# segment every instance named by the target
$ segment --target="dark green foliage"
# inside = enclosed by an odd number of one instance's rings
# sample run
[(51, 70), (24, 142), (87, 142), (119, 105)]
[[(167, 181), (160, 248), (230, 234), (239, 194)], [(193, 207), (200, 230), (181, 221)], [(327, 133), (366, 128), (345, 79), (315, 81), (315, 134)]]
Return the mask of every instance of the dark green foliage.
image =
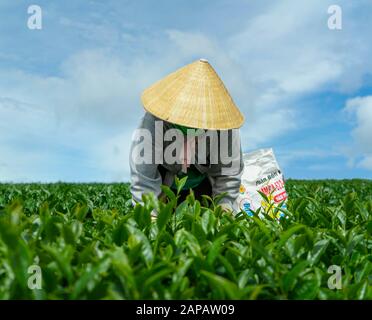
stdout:
[[(186, 201), (177, 204), (177, 196), (170, 188), (162, 188), (166, 196), (166, 202), (159, 202), (150, 196), (144, 197), (145, 204), (132, 208), (128, 184), (0, 184), (0, 299), (7, 299), (372, 299), (372, 182), (363, 180), (347, 181), (299, 181), (289, 180), (286, 185), (289, 195), (287, 210), (283, 210), (288, 217), (279, 223), (271, 218), (261, 219), (241, 213), (235, 218), (221, 210), (216, 199), (205, 197), (201, 203), (190, 194)], [(327, 272), (330, 265), (339, 265), (342, 271), (342, 290), (330, 290), (326, 282), (331, 275)], [(41, 267), (42, 275), (42, 289), (28, 289), (29, 276), (28, 267), (35, 264)], [(155, 208), (159, 213), (157, 221), (151, 222), (151, 212)], [(184, 181), (178, 181), (179, 190)]]

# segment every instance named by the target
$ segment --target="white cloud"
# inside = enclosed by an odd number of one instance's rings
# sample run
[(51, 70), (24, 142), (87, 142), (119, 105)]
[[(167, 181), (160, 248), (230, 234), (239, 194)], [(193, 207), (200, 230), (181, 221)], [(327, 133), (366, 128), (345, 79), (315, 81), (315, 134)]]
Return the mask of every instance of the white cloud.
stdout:
[(326, 150), (316, 147), (312, 147), (308, 149), (291, 149), (281, 150), (277, 153), (277, 157), (280, 164), (283, 168), (288, 168), (299, 163), (304, 160), (311, 159), (315, 163), (307, 168), (313, 169), (318, 168), (318, 169), (322, 167), (324, 168), (329, 164), (324, 164), (323, 162), (328, 159), (332, 157), (334, 158), (339, 157), (344, 155), (339, 151), (335, 150), (332, 148)]
[(128, 163), (130, 148), (130, 142), (132, 138), (132, 131), (128, 131), (113, 136), (108, 138), (100, 143), (95, 149), (93, 153), (94, 157), (98, 160), (99, 166), (104, 170), (108, 172), (107, 180), (112, 181), (119, 181), (128, 180), (129, 176), (129, 161)]
[(372, 45), (365, 30), (370, 28), (370, 21), (359, 18), (361, 8), (346, 1), (339, 1), (344, 13), (344, 29), (338, 32), (327, 29), (327, 8), (331, 3), (321, 0), (316, 0), (307, 5), (299, 1), (287, 0), (273, 3), (263, 9), (260, 14), (247, 21), (246, 25), (242, 30), (225, 41), (227, 54), (238, 66), (240, 70), (234, 75), (245, 84), (237, 91), (237, 97), (244, 106), (243, 110), (247, 118), (247, 123), (243, 130), (243, 134), (249, 142), (245, 146), (251, 148), (264, 143), (269, 144), (273, 138), (302, 127), (312, 127), (315, 120), (310, 110), (307, 114), (301, 101), (306, 95), (335, 90), (343, 92), (352, 92), (360, 88), (365, 74), (372, 74), (371, 53), (372, 55)]
[[(371, 170), (372, 170), (372, 96), (366, 96), (362, 97), (358, 97), (347, 100), (346, 104), (345, 111), (353, 116), (355, 120), (355, 126), (351, 133), (355, 144), (352, 148), (351, 152), (357, 155), (363, 157), (354, 165)], [(354, 156), (351, 158), (355, 158), (355, 155)]]
[(327, 85), (334, 83), (342, 90), (355, 90), (355, 85), (359, 85), (364, 73), (372, 70), (368, 57), (371, 52), (371, 45), (368, 40), (368, 33), (364, 32), (365, 28), (370, 27), (370, 23), (359, 18), (361, 8), (346, 1), (338, 1), (344, 12), (344, 28), (340, 31), (330, 31), (327, 26), (327, 10), (329, 3), (323, 0), (316, 0), (308, 4), (298, 1), (287, 0), (273, 3), (261, 14), (248, 21), (246, 26), (242, 31), (231, 37), (227, 47), (236, 60), (246, 62), (241, 66), (263, 84), (280, 89), (286, 94), (299, 94), (321, 89), (325, 89)]
[[(117, 28), (120, 24), (106, 20), (101, 23), (78, 22), (65, 18), (60, 19), (60, 24), (80, 35), (75, 40), (88, 39), (89, 46), (83, 43), (71, 49), (59, 66), (55, 76), (42, 75), (20, 70), (0, 69), (0, 133), (1, 153), (5, 155), (0, 163), (1, 178), (24, 179), (36, 163), (40, 164), (39, 176), (48, 176), (47, 168), (59, 157), (51, 154), (55, 148), (79, 152), (85, 166), (104, 172), (104, 179), (128, 179), (128, 168), (129, 139), (143, 112), (140, 101), (140, 93), (147, 86), (184, 64), (200, 57), (204, 57), (210, 60), (246, 117), (246, 124), (242, 127), (243, 148), (254, 148), (264, 144), (269, 145), (272, 140), (298, 128), (311, 125), (312, 119), (304, 116), (304, 109), (300, 102), (304, 95), (316, 93), (330, 88), (345, 91), (351, 91), (359, 88), (364, 74), (372, 73), (371, 47), (366, 30), (370, 23), (353, 15), (361, 8), (346, 1), (339, 1), (348, 17), (344, 22), (345, 28), (338, 33), (327, 29), (327, 2), (316, 0), (305, 6), (302, 2), (285, 0), (256, 8), (258, 13), (247, 18), (246, 26), (219, 38), (211, 25), (208, 31), (196, 31), (195, 25), (182, 29), (161, 29), (146, 33), (133, 26), (131, 30)], [(353, 134), (359, 153), (365, 155), (358, 165), (371, 168), (371, 145), (366, 138), (372, 135), (365, 121), (370, 115), (366, 98), (349, 103), (348, 110), (356, 116), (356, 127)], [(316, 150), (310, 154), (302, 155), (294, 151), (291, 155), (283, 156), (284, 161), (322, 154), (322, 150)], [(243, 11), (238, 19), (246, 19)], [(21, 148), (28, 144), (29, 149)]]
[(367, 170), (372, 170), (372, 156), (371, 154), (367, 154), (367, 156), (366, 154), (360, 162), (359, 161), (359, 166), (362, 168), (369, 169)]
[[(0, 181), (28, 181), (39, 178), (48, 181), (52, 179), (71, 180), (74, 174), (80, 176), (72, 179), (92, 181), (97, 180), (97, 174), (87, 178), (80, 170), (100, 171), (99, 179), (106, 181), (120, 181), (129, 179), (129, 167), (128, 163), (131, 134), (138, 124), (143, 111), (140, 101), (140, 94), (142, 89), (158, 78), (160, 73), (168, 66), (168, 61), (164, 58), (155, 65), (151, 59), (134, 59), (130, 61), (124, 61), (108, 50), (84, 50), (75, 54), (62, 63), (60, 75), (52, 77), (28, 73), (18, 70), (3, 70), (0, 76), (0, 128), (1, 162)], [(55, 172), (62, 166), (64, 172)], [(27, 167), (30, 173), (27, 177)]]

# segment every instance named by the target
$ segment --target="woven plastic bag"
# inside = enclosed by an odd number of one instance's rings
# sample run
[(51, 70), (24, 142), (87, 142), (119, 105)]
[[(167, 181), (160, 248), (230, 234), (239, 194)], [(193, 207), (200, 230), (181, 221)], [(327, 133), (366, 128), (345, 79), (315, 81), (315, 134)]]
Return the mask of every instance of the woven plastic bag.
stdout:
[(236, 201), (236, 205), (240, 211), (246, 212), (250, 216), (254, 216), (252, 211), (256, 212), (260, 208), (259, 218), (264, 218), (266, 213), (275, 219), (279, 219), (285, 216), (283, 212), (277, 209), (279, 207), (285, 210), (287, 195), (285, 188), (284, 177), (273, 152), (272, 148), (255, 150), (254, 152), (243, 154), (244, 168), (239, 195)]

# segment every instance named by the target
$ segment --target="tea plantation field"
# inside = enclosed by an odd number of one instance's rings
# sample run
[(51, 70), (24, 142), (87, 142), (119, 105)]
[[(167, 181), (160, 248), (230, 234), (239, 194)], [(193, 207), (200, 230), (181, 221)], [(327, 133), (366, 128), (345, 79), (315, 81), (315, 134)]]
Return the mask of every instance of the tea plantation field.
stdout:
[[(261, 220), (257, 215), (250, 217), (243, 213), (235, 217), (221, 211), (217, 199), (204, 198), (200, 203), (191, 195), (182, 203), (177, 203), (176, 194), (166, 187), (167, 201), (161, 203), (150, 197), (146, 198), (145, 205), (131, 208), (129, 184), (0, 184), (0, 299), (372, 299), (372, 181), (365, 180), (325, 181), (308, 181), (288, 180), (286, 185), (289, 195), (287, 209), (282, 209), (287, 217), (279, 222), (268, 217)], [(151, 222), (150, 211), (155, 208), (159, 213), (157, 221)]]

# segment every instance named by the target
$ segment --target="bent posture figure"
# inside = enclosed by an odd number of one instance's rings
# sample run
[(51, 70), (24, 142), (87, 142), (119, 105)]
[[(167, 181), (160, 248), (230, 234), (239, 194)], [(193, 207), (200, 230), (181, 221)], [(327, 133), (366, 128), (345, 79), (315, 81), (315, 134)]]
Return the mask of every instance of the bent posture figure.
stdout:
[(225, 210), (234, 210), (233, 204), (239, 192), (243, 167), (242, 154), (239, 132), (238, 128), (244, 123), (244, 117), (236, 106), (224, 85), (210, 64), (206, 60), (201, 59), (180, 69), (154, 84), (144, 91), (142, 95), (142, 102), (146, 111), (138, 128), (133, 136), (130, 155), (131, 183), (131, 190), (133, 202), (141, 202), (143, 194), (151, 192), (156, 196), (160, 198), (162, 183), (175, 189), (174, 180), (176, 176), (181, 178), (187, 175), (187, 181), (181, 193), (181, 200), (193, 189), (196, 199), (204, 195), (214, 196), (224, 193), (225, 197), (219, 202)]

